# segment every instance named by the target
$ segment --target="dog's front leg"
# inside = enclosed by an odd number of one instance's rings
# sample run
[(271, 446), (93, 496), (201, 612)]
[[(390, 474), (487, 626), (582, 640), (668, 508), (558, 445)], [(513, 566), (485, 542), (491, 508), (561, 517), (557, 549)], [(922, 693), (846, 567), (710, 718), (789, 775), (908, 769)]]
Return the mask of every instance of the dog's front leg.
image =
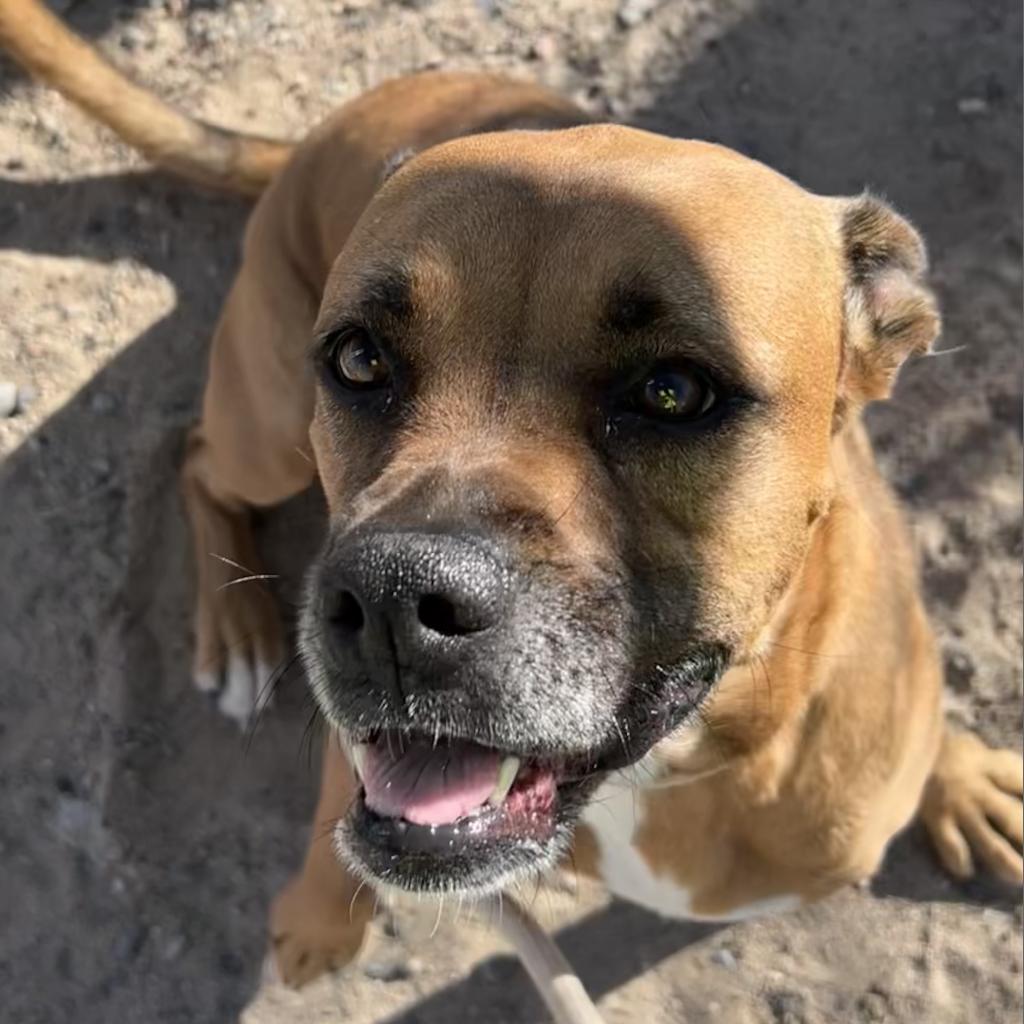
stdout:
[(320, 795), (314, 818), (311, 837), (302, 869), (279, 894), (272, 909), (270, 926), (274, 957), (278, 973), (286, 984), (299, 987), (325, 971), (345, 965), (357, 955), (374, 909), (374, 893), (339, 863), (334, 850), (333, 834), (336, 823), (348, 812), (356, 791), (355, 777), (333, 733), (325, 743)]
[(252, 508), (272, 506), (306, 489), (316, 476), (312, 457), (306, 452), (313, 401), (313, 379), (305, 354), (316, 308), (315, 299), (288, 268), (273, 237), (265, 239), (268, 208), (264, 205), (255, 214), (248, 233), (245, 259), (229, 295), (213, 339), (201, 421), (191, 432), (181, 476), (181, 487), (195, 545), (197, 584), (193, 677), (199, 689), (219, 693), (220, 710), (245, 726), (264, 693), (264, 698), (285, 651), (277, 605), (262, 581), (266, 578), (257, 554), (250, 521)]

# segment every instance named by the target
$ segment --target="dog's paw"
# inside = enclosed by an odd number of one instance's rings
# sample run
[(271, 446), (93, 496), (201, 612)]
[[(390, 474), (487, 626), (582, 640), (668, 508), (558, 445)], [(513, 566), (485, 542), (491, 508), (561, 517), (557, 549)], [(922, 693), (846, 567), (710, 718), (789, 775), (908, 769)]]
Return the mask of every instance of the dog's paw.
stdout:
[(1020, 754), (1007, 750), (992, 750), (971, 733), (947, 733), (922, 800), (921, 816), (945, 868), (957, 878), (967, 878), (974, 874), (976, 858), (1003, 881), (1016, 885), (1024, 884), (1024, 860), (1020, 851), (1024, 840), (1024, 764)]
[(284, 644), (276, 607), (270, 594), (253, 592), (219, 593), (200, 598), (196, 615), (196, 644), (193, 678), (196, 689), (215, 697), (220, 711), (244, 729), (262, 709), (270, 705), (283, 662)]
[(270, 923), (272, 954), (277, 977), (287, 986), (299, 988), (324, 973), (344, 967), (356, 957), (361, 947), (372, 907), (367, 905), (369, 894), (365, 890), (345, 899), (344, 894), (325, 891), (311, 884), (301, 875), (291, 880), (276, 898), (272, 909)]

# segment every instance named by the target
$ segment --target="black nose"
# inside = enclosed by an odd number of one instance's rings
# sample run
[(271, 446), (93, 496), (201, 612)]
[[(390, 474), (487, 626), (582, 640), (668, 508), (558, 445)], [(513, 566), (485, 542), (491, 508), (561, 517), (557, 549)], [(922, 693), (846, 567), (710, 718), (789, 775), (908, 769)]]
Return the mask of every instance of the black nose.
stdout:
[(399, 679), (402, 688), (429, 685), (444, 686), (446, 674), (487, 641), (505, 616), (509, 593), (509, 574), (497, 550), (485, 538), (441, 533), (382, 532), (362, 535), (344, 542), (331, 559), (333, 571), (326, 575), (323, 608), (327, 642), (337, 658), (350, 669), (359, 665), (372, 677)]

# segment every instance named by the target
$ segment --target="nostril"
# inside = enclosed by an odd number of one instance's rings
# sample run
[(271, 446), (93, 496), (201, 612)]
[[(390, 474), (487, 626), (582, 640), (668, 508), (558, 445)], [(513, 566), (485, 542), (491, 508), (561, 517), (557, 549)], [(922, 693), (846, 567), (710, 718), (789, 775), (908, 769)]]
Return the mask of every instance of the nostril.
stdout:
[(469, 621), (465, 614), (461, 615), (456, 605), (446, 597), (436, 594), (426, 594), (418, 602), (417, 612), (420, 623), (433, 632), (446, 636), (460, 636), (479, 631), (482, 627)]
[(328, 619), (335, 625), (348, 632), (355, 633), (362, 629), (365, 619), (363, 611), (359, 602), (353, 593), (349, 591), (343, 591), (336, 595), (328, 612)]

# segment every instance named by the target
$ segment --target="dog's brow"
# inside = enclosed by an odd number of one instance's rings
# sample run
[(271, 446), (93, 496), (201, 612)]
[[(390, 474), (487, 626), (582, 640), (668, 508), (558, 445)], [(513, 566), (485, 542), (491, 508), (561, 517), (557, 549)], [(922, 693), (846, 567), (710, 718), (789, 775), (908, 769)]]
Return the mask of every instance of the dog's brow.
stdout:
[(411, 284), (408, 274), (401, 270), (394, 270), (369, 278), (362, 286), (358, 303), (362, 311), (369, 316), (384, 314), (399, 319), (408, 319), (412, 314)]
[(663, 300), (652, 289), (636, 281), (617, 283), (611, 290), (605, 307), (604, 320), (608, 327), (621, 332), (631, 332), (648, 326), (665, 312)]

